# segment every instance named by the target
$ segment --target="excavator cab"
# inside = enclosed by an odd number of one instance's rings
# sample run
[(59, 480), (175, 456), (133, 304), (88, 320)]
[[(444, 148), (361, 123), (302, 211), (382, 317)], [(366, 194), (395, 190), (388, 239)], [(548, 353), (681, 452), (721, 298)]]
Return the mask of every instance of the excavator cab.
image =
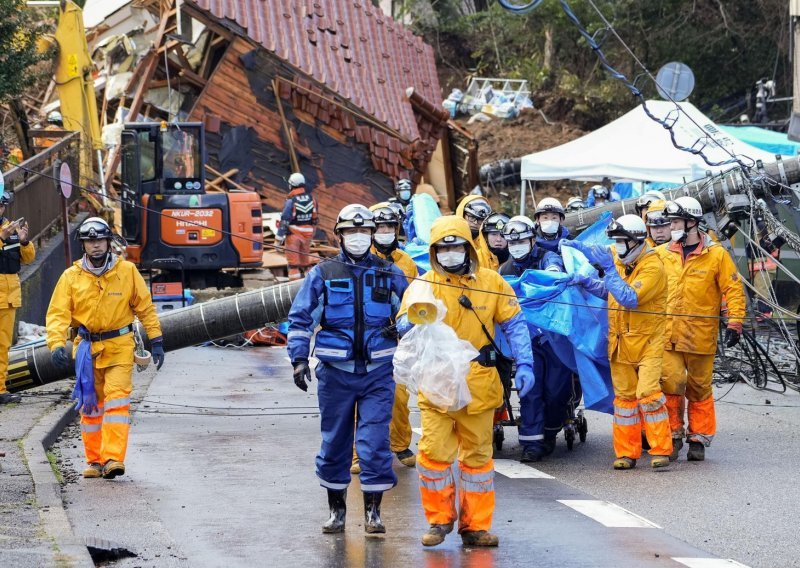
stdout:
[(175, 259), (181, 262), (192, 287), (240, 285), (239, 276), (222, 270), (261, 267), (262, 243), (260, 197), (254, 192), (205, 193), (205, 147), (203, 123), (127, 123), (122, 134), (122, 234), (128, 242), (128, 257), (146, 271), (162, 264), (164, 259)]

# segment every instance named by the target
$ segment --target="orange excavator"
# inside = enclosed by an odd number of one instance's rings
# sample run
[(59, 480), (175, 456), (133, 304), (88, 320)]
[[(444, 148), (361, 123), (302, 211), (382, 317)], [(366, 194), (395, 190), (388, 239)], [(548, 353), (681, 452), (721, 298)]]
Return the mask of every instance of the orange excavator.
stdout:
[(185, 272), (188, 286), (192, 288), (242, 286), (237, 269), (262, 267), (262, 214), (260, 197), (254, 192), (205, 193), (205, 148), (204, 127), (202, 123), (162, 123), (127, 123), (122, 133), (122, 236), (128, 241), (127, 258), (144, 269), (158, 268), (167, 281), (174, 280), (177, 272)]

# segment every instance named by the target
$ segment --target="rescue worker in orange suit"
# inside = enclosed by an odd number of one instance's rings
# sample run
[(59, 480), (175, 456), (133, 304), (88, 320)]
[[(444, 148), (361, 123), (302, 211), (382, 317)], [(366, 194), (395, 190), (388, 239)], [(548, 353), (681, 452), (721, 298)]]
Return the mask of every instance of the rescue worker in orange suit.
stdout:
[[(370, 207), (374, 215), (374, 221), (376, 225), (371, 252), (379, 258), (387, 261), (398, 267), (410, 282), (419, 275), (418, 269), (412, 258), (399, 247), (398, 239), (400, 220), (396, 212), (386, 201)], [(395, 454), (399, 461), (408, 467), (415, 467), (416, 458), (410, 447), (412, 436), (409, 407), (409, 393), (404, 385), (396, 384), (392, 417), (390, 424), (390, 449)], [(361, 469), (356, 450), (354, 445), (353, 462), (350, 470), (351, 474), (361, 474)]]
[(327, 489), (330, 517), (322, 528), (323, 533), (340, 533), (345, 530), (346, 491), (352, 479), (348, 470), (354, 440), (354, 435), (361, 466), (360, 482), (364, 503), (364, 529), (367, 534), (385, 533), (386, 529), (380, 517), (381, 496), (396, 485), (397, 477), (393, 470), (389, 439), (389, 427), (394, 398), (393, 357), (397, 347), (397, 334), (394, 324), (395, 308), (408, 286), (408, 280), (398, 267), (369, 253), (376, 226), (373, 213), (361, 204), (350, 204), (340, 211), (334, 230), (340, 241), (341, 251), (339, 256), (321, 262), (309, 272), (292, 304), (289, 314), (288, 349), (294, 371), (294, 382), (302, 391), (307, 391), (311, 375), (309, 363), (312, 336), (314, 336), (314, 354), (320, 362), (316, 369), (322, 443), (316, 461), (316, 473), (321, 485)]
[(492, 213), (491, 207), (487, 200), (480, 195), (468, 195), (461, 200), (456, 209), (456, 216), (464, 218), (467, 222), (469, 227), (473, 245), (478, 255), (479, 262), (481, 267), (496, 271), (498, 270), (500, 263), (496, 256), (492, 253), (486, 240), (480, 231), (483, 223)]
[(20, 402), (20, 395), (9, 393), (7, 387), (8, 371), (8, 355), (12, 342), (17, 308), (21, 307), (21, 289), (18, 275), (22, 264), (30, 264), (35, 259), (35, 247), (29, 240), (29, 225), (23, 221), (21, 225), (8, 219), (4, 215), (13, 195), (3, 192), (0, 196), (0, 404)]
[(728, 321), (724, 339), (726, 346), (732, 347), (740, 341), (746, 304), (743, 286), (732, 258), (723, 247), (698, 229), (703, 212), (700, 203), (692, 197), (684, 196), (667, 203), (664, 214), (671, 220), (671, 243), (662, 246), (661, 254), (668, 280), (669, 294), (666, 325), (662, 388), (666, 395), (673, 440), (673, 451), (670, 458), (676, 460), (683, 445), (684, 431), (683, 401), (688, 399), (688, 461), (701, 461), (716, 432), (716, 421), (712, 385), (712, 373), (718, 338), (720, 309), (723, 297), (727, 300)]
[(113, 236), (110, 226), (101, 218), (93, 217), (85, 220), (78, 229), (78, 235), (83, 247), (84, 255), (62, 274), (53, 293), (46, 316), (47, 342), (55, 365), (65, 368), (71, 368), (71, 359), (66, 349), (69, 328), (77, 329), (73, 356), (77, 378), (73, 398), (77, 398), (87, 467), (82, 474), (86, 478), (112, 478), (125, 474), (125, 458), (130, 426), (130, 401), (135, 344), (133, 330), (134, 317), (138, 318), (150, 339), (153, 361), (159, 370), (165, 360), (160, 324), (147, 286), (135, 265), (113, 254), (110, 246)]
[(278, 246), (283, 247), (288, 266), (288, 276), (290, 280), (297, 280), (303, 277), (313, 262), (310, 252), (310, 247), (318, 220), (318, 208), (316, 200), (307, 189), (304, 176), (299, 173), (293, 173), (289, 178), (290, 191), (284, 205), (276, 238)]
[(646, 242), (647, 228), (640, 216), (628, 214), (611, 223), (607, 230), (608, 237), (614, 240), (614, 254), (607, 247), (587, 245), (581, 242), (564, 240), (562, 246), (570, 246), (582, 251), (591, 262), (601, 267), (604, 272), (603, 280), (593, 279), (576, 273), (573, 280), (595, 296), (608, 298), (609, 343), (608, 350), (614, 392), (613, 442), (616, 458), (613, 464), (614, 469), (625, 470), (634, 468), (642, 453), (641, 418), (650, 450), (652, 468), (663, 468), (669, 466), (672, 442), (665, 397), (661, 390), (662, 362), (666, 304), (668, 292), (663, 264), (658, 254)]
[[(511, 286), (496, 272), (480, 266), (469, 225), (461, 216), (444, 216), (435, 220), (431, 229), (430, 261), (433, 268), (421, 277), (432, 284), (433, 295), (447, 306), (444, 323), (452, 327), (460, 338), (469, 342), (481, 353), (472, 363), (466, 380), (473, 400), (464, 408), (457, 411), (441, 410), (419, 393), (422, 432), (417, 459), (422, 503), (430, 528), (422, 538), (423, 546), (439, 545), (452, 530), (457, 518), (463, 545), (469, 546), (497, 546), (500, 539), (490, 531), (495, 506), (493, 448), (493, 421), (495, 409), (503, 403), (503, 391), (495, 365), (496, 358), (486, 334), (494, 335), (495, 324), (499, 324), (510, 345), (517, 367), (515, 378), (520, 396), (525, 397), (534, 385), (533, 358), (527, 325)], [(405, 297), (398, 313), (397, 327), (402, 336), (412, 327), (407, 317), (408, 306)], [(460, 479), (459, 505), (456, 509), (456, 486), (453, 464), (457, 458)]]

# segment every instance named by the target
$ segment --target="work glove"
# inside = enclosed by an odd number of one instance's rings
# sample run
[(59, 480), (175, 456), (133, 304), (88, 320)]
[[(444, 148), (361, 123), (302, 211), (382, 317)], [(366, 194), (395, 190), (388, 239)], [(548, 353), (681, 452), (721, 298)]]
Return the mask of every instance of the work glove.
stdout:
[(580, 241), (563, 239), (559, 243), (559, 247), (568, 246), (580, 250), (591, 264), (599, 266), (603, 271), (608, 272), (614, 268), (614, 260), (610, 250), (606, 247), (598, 245), (590, 245)]
[(535, 383), (535, 379), (533, 371), (531, 367), (527, 365), (518, 365), (514, 379), (517, 387), (520, 399), (525, 397), (532, 389)]
[(55, 349), (51, 354), (51, 359), (54, 365), (60, 368), (64, 369), (68, 369), (70, 366), (70, 359), (65, 347), (62, 346)]
[(742, 323), (729, 323), (724, 339), (726, 347), (731, 348), (738, 344), (741, 338), (742, 330)]
[(572, 274), (568, 285), (584, 287), (592, 283), (594, 279), (578, 272)]
[(284, 246), (285, 241), (286, 237), (284, 236), (277, 236), (275, 240), (276, 245), (282, 247)]
[(312, 381), (311, 371), (307, 360), (299, 360), (292, 363), (294, 371), (293, 374), (294, 381), (297, 387), (307, 393), (308, 387), (308, 382)]
[(159, 337), (151, 341), (151, 353), (153, 362), (156, 366), (157, 370), (160, 370), (164, 362), (165, 354), (163, 347), (163, 339)]

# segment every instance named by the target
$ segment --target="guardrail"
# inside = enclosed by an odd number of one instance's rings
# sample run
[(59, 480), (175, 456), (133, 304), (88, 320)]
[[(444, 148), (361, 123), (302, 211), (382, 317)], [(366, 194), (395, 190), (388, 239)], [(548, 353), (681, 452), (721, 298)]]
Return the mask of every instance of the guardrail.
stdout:
[[(29, 225), (31, 238), (39, 246), (43, 237), (48, 237), (60, 222), (61, 214), (61, 197), (54, 180), (54, 164), (58, 161), (67, 162), (73, 174), (73, 179), (77, 180), (80, 169), (80, 137), (78, 132), (70, 132), (54, 145), (20, 164), (16, 167), (3, 174), (6, 191), (14, 192), (14, 199), (5, 215), (10, 219), (25, 218)], [(73, 191), (68, 203), (72, 204), (80, 195), (80, 191)]]

